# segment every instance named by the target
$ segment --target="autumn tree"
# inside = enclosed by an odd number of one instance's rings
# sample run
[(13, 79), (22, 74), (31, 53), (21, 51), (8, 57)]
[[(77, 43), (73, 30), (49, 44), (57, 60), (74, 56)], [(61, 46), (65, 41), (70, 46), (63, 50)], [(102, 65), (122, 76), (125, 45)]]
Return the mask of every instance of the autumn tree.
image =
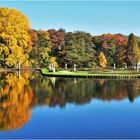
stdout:
[(135, 38), (137, 42), (139, 47), (140, 47), (140, 37), (135, 35)]
[[(127, 37), (121, 34), (104, 34), (100, 36), (93, 36), (93, 43), (95, 44), (96, 48), (96, 53), (99, 54), (101, 50), (102, 51), (102, 53), (103, 51), (106, 56), (107, 62), (108, 60), (108, 65), (113, 66), (114, 63), (119, 63), (118, 60), (119, 62), (119, 58), (115, 55), (118, 54), (120, 49), (126, 49), (125, 47), (127, 44)], [(124, 52), (122, 57), (124, 58)], [(122, 55), (121, 53), (120, 55)]]
[(107, 61), (105, 56), (103, 52), (100, 52), (99, 56), (98, 57), (99, 61), (99, 65), (103, 68), (105, 68), (107, 65)]
[(62, 53), (62, 47), (64, 44), (64, 31), (60, 29), (61, 30), (49, 29), (48, 31), (50, 38), (52, 46), (51, 50), (50, 57), (54, 57), (51, 59), (55, 60), (55, 63), (59, 63), (59, 65), (61, 65)]
[(33, 48), (30, 54), (30, 58), (33, 65), (33, 66), (38, 67), (46, 67), (48, 65), (49, 61), (49, 57), (50, 57), (49, 55), (51, 51), (51, 43), (49, 35), (50, 34), (46, 31), (41, 30), (37, 31), (35, 30), (31, 30), (29, 31), (31, 38), (32, 42), (32, 46)]
[(59, 66), (56, 60), (56, 57), (52, 57), (52, 55), (49, 60), (49, 63), (54, 65), (54, 67), (58, 68)]
[(122, 46), (118, 46), (116, 49), (114, 59), (116, 60), (114, 61), (117, 67), (117, 68), (124, 67), (126, 64), (125, 59), (126, 61), (126, 52), (127, 46), (126, 45)]
[(135, 64), (139, 61), (140, 57), (140, 54), (138, 46), (138, 44), (135, 37), (133, 33), (132, 32), (129, 36), (128, 41), (126, 55), (126, 62), (128, 66), (132, 66), (137, 65)]
[(0, 60), (1, 66), (14, 67), (16, 66), (19, 61), (20, 61), (21, 65), (24, 66), (29, 66), (29, 62), (28, 59), (29, 59), (28, 55), (31, 50), (30, 37), (28, 33), (28, 28), (29, 30), (30, 26), (28, 19), (25, 15), (18, 11), (14, 9), (4, 8), (0, 8)]
[[(61, 49), (61, 46), (64, 42), (64, 34), (61, 30), (49, 29), (48, 31), (52, 45), (52, 50), (56, 48)], [(55, 53), (54, 54), (55, 56)]]

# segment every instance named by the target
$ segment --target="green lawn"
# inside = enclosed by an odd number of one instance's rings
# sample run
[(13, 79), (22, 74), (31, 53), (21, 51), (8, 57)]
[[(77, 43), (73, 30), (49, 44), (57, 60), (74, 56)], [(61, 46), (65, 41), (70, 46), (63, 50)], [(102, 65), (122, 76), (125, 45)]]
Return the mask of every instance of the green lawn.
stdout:
[(88, 77), (102, 76), (109, 77), (113, 76), (114, 77), (129, 77), (127, 78), (132, 77), (139, 77), (140, 75), (140, 73), (133, 73), (132, 71), (128, 72), (130, 71), (124, 72), (124, 71), (122, 72), (118, 71), (102, 72), (101, 70), (99, 74), (99, 71), (95, 72), (83, 71), (75, 71), (77, 72), (69, 71), (64, 71), (66, 70), (62, 71), (50, 72), (46, 69), (41, 69), (42, 73), (42, 74), (50, 76), (68, 76), (72, 77), (76, 76), (77, 78), (77, 76), (82, 77), (86, 77), (90, 76)]

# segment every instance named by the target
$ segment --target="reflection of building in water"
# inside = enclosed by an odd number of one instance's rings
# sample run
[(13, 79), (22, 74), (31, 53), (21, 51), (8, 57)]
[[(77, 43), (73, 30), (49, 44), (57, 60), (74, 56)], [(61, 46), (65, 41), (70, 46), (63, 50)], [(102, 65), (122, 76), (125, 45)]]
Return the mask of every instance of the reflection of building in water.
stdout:
[(74, 82), (76, 85), (77, 81), (76, 78), (74, 78)]
[(53, 85), (54, 86), (55, 86), (56, 78), (57, 77), (51, 77), (48, 79), (50, 79)]

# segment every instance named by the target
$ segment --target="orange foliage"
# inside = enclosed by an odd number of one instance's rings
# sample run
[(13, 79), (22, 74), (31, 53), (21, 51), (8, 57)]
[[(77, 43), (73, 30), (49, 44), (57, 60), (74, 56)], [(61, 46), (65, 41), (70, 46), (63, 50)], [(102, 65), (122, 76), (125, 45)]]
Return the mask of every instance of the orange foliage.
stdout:
[(29, 73), (25, 73), (22, 77), (18, 78), (17, 77), (17, 76), (10, 73), (6, 76), (6, 85), (0, 90), (0, 94), (2, 101), (1, 100), (0, 108), (2, 108), (0, 111), (0, 130), (8, 130), (12, 129), (19, 128), (24, 124), (27, 123), (30, 117), (31, 113), (30, 106), (32, 99), (33, 95), (32, 90), (30, 86), (28, 86), (29, 80), (28, 82), (28, 77)]

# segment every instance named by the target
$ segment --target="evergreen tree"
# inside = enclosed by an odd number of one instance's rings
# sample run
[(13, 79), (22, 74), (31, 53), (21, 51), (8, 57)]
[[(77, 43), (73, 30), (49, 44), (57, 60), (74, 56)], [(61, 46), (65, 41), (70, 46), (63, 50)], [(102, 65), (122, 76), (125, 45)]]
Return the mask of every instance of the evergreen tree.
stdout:
[(132, 32), (129, 36), (128, 41), (126, 53), (126, 62), (129, 67), (132, 66), (137, 65), (135, 64), (139, 61), (140, 57), (140, 54), (138, 46), (138, 44), (135, 37), (133, 33)]

